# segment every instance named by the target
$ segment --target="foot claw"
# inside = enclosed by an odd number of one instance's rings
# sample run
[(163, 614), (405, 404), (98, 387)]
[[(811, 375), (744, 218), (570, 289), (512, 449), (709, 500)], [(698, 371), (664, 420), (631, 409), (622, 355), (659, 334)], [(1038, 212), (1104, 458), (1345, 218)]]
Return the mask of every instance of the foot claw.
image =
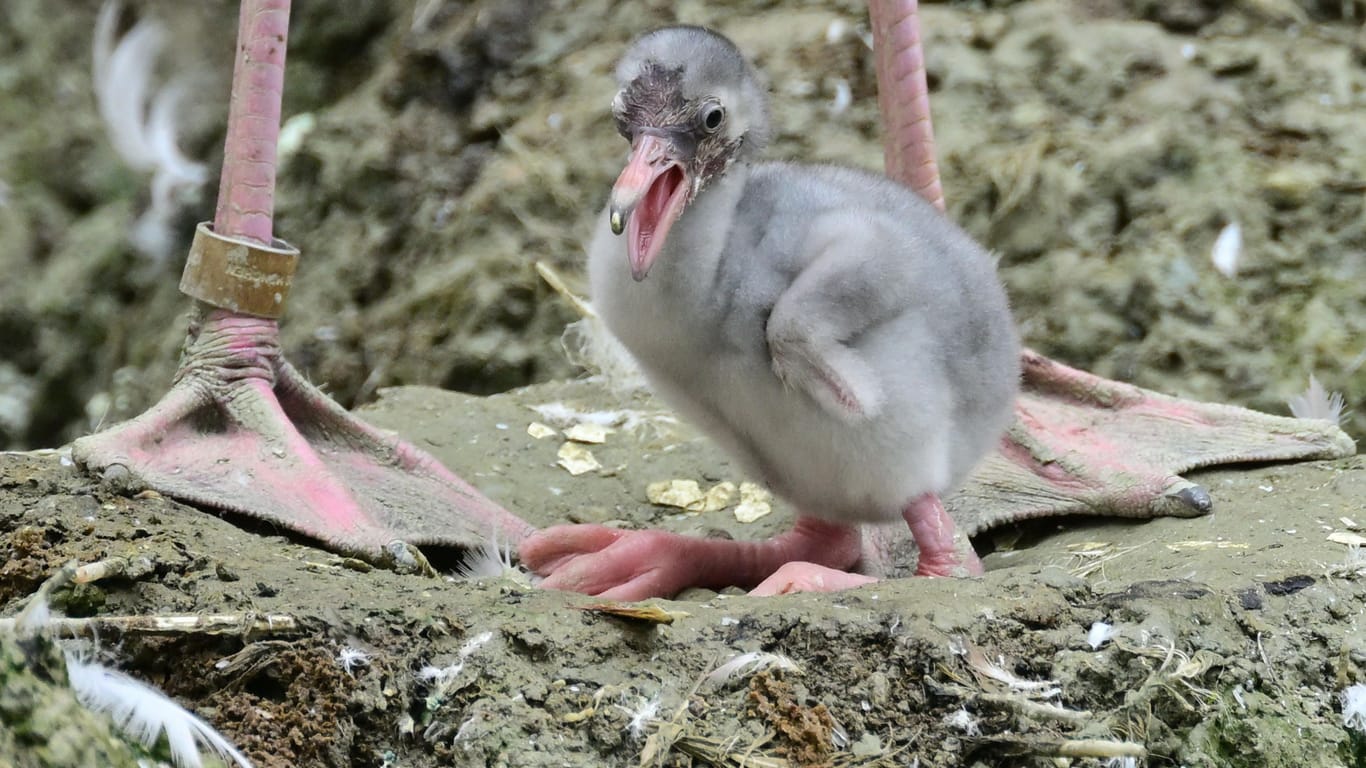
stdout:
[(429, 577), (435, 577), (439, 575), (424, 554), (415, 546), (403, 540), (394, 540), (385, 546), (382, 558), (385, 562), (383, 564), (398, 573), (405, 574), (419, 574)]
[(1203, 516), (1211, 513), (1215, 505), (1207, 490), (1202, 486), (1177, 477), (1176, 482), (1160, 497), (1154, 501), (1154, 514), (1187, 517)]
[(104, 468), (100, 478), (102, 483), (116, 492), (134, 492), (139, 489), (137, 480), (125, 465), (118, 463), (112, 463)]

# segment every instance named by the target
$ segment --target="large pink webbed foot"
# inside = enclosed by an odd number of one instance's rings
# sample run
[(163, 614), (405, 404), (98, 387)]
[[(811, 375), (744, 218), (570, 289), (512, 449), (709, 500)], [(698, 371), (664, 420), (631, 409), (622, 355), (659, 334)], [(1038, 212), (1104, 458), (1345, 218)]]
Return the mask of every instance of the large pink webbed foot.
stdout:
[(223, 171), (214, 226), (200, 225), (182, 281), (181, 289), (198, 300), (181, 366), (171, 391), (155, 406), (137, 418), (73, 444), (75, 460), (112, 478), (131, 473), (139, 482), (173, 497), (248, 515), (303, 533), (337, 549), (382, 562), (419, 560), (409, 545), (433, 543), (472, 546), (495, 534), (502, 541), (519, 541), (532, 529), (443, 468), (434, 458), (361, 422), (310, 385), (280, 355), (278, 323), (298, 252), (272, 237), (273, 196), (289, 0), (243, 0)]
[(951, 510), (970, 535), (998, 524), (1039, 516), (1076, 513), (1137, 517), (1202, 515), (1211, 511), (1214, 503), (1205, 489), (1178, 476), (1190, 470), (1219, 464), (1337, 458), (1355, 453), (1355, 443), (1332, 422), (1274, 416), (1234, 406), (1183, 400), (1077, 370), (1027, 350), (1021, 358), (1025, 386), (1016, 406), (1016, 420), (998, 452), (976, 472), (971, 483), (953, 499)]
[(214, 309), (196, 326), (173, 388), (157, 405), (137, 418), (76, 442), (73, 456), (84, 465), (105, 471), (127, 469), (142, 483), (174, 498), (261, 518), (315, 538), (336, 549), (372, 559), (404, 555), (400, 543), (474, 545), (495, 533), (500, 541), (517, 541), (532, 529), (477, 492), (427, 454), (358, 420), (305, 381), (279, 353), (277, 324), (273, 321)]
[[(1026, 350), (1022, 356), (1024, 387), (1017, 402), (1015, 421), (997, 449), (980, 465), (965, 485), (947, 500), (947, 508), (963, 534), (971, 536), (998, 526), (1041, 517), (1082, 514), (1128, 517), (1195, 516), (1212, 513), (1215, 503), (1206, 489), (1179, 476), (1189, 470), (1230, 463), (1338, 458), (1356, 452), (1352, 439), (1330, 422), (1273, 416), (1233, 406), (1180, 399), (1080, 371)], [(906, 572), (913, 546), (900, 526), (871, 529), (866, 535), (860, 571), (887, 576)]]

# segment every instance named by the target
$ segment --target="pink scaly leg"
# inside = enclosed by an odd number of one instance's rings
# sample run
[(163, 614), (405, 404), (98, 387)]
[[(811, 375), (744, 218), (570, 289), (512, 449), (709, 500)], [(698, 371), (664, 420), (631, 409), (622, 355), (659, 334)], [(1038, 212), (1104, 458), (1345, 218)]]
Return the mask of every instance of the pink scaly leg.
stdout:
[[(75, 442), (72, 453), (79, 462), (109, 478), (148, 486), (175, 498), (255, 517), (315, 538), (333, 548), (381, 562), (421, 565), (422, 558), (412, 545), (435, 544), (469, 547), (494, 535), (503, 542), (517, 543), (533, 530), (441, 466), (433, 457), (358, 420), (303, 379), (281, 355), (277, 320), (234, 309), (231, 300), (196, 304), (181, 365), (170, 392), (140, 417)], [(245, 0), (242, 5), (223, 171), (213, 232), (237, 243), (271, 245), (275, 165), (290, 0)], [(239, 273), (246, 246), (233, 248)], [(217, 292), (223, 285), (200, 275), (207, 287)]]
[[(915, 576), (956, 577), (982, 575), (984, 569), (969, 540), (946, 510), (939, 497), (934, 494), (927, 494), (909, 503), (903, 512), (906, 528), (898, 535), (888, 535), (886, 527), (873, 528), (853, 540), (863, 542), (859, 560), (867, 559), (870, 553), (877, 557), (889, 557), (891, 543), (904, 539), (908, 532), (917, 551)], [(865, 570), (868, 563), (854, 562), (839, 566), (803, 561), (787, 562), (749, 593), (754, 596), (766, 596), (799, 592), (823, 592), (838, 591), (876, 582), (878, 577), (846, 570), (858, 566)], [(857, 529), (831, 525), (831, 528)]]
[(936, 157), (923, 45), (919, 22), (918, 2), (914, 0), (871, 0), (869, 6), (878, 84), (878, 101), (883, 123), (884, 164), (887, 175), (904, 183), (941, 211), (946, 210)]
[(922, 576), (958, 576), (981, 575), (984, 571), (983, 567), (966, 536), (961, 533), (937, 494), (926, 494), (910, 503), (903, 512), (903, 517), (919, 551), (916, 574)]

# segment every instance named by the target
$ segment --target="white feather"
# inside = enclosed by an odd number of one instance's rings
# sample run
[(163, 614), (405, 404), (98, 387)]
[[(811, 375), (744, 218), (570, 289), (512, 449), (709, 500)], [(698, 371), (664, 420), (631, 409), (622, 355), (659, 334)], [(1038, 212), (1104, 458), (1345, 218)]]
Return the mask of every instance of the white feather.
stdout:
[(1236, 277), (1242, 249), (1242, 237), (1240, 225), (1236, 222), (1231, 222), (1223, 228), (1217, 238), (1211, 252), (1211, 259), (1214, 266), (1220, 273), (1229, 278)]
[(636, 708), (627, 711), (632, 715), (626, 729), (634, 739), (639, 739), (643, 737), (646, 729), (651, 721), (655, 720), (661, 704), (660, 693), (649, 699), (641, 697)]
[(369, 654), (360, 649), (352, 647), (344, 647), (339, 650), (336, 659), (339, 665), (349, 674), (353, 675), (357, 669), (369, 666), (371, 660)]
[(1297, 418), (1326, 420), (1340, 425), (1345, 408), (1345, 400), (1342, 394), (1337, 392), (1328, 392), (1316, 378), (1311, 374), (1308, 388), (1301, 394), (1288, 399), (1287, 403), (1292, 413)]
[(423, 665), (416, 674), (416, 679), (420, 682), (426, 684), (438, 683), (455, 676), (463, 669), (463, 663), (443, 667), (439, 667), (432, 665)]
[(158, 23), (146, 21), (138, 22), (116, 45), (114, 34), (122, 6), (116, 2), (107, 2), (102, 8), (96, 24), (93, 48), (93, 76), (98, 108), (114, 148), (130, 167), (144, 172), (155, 168), (155, 159), (145, 135), (144, 117), (153, 66), (164, 44), (165, 29)]
[(834, 115), (840, 115), (846, 112), (851, 105), (853, 100), (851, 87), (848, 81), (842, 78), (835, 80), (835, 94), (829, 108), (830, 113)]
[(1091, 627), (1088, 633), (1087, 642), (1093, 650), (1097, 650), (1114, 635), (1114, 627), (1108, 623), (1097, 621)]
[(562, 428), (580, 423), (587, 423), (616, 428), (630, 432), (647, 425), (662, 430), (676, 426), (678, 422), (677, 418), (667, 411), (643, 411), (631, 409), (592, 411), (580, 411), (562, 402), (557, 401), (531, 407), (543, 420)]
[(152, 173), (151, 206), (137, 221), (131, 239), (137, 250), (156, 259), (167, 256), (174, 239), (170, 229), (184, 194), (197, 190), (208, 178), (206, 167), (183, 156), (176, 143), (176, 118), (186, 86), (180, 80), (152, 93), (153, 71), (167, 34), (163, 26), (153, 21), (141, 20), (121, 40), (115, 41), (115, 31), (121, 8), (119, 3), (112, 0), (102, 7), (96, 23), (93, 45), (93, 80), (97, 104), (112, 146), (132, 169)]
[(478, 548), (470, 550), (466, 556), (455, 568), (459, 577), (471, 580), (500, 577), (516, 570), (512, 563), (510, 548), (505, 547), (499, 543), (495, 534)]
[(465, 643), (459, 652), (460, 657), (463, 661), (484, 645), (493, 639), (494, 633), (491, 631), (486, 631), (474, 636)]
[(1355, 684), (1344, 690), (1342, 694), (1343, 719), (1344, 727), (1355, 729), (1366, 734), (1366, 684)]
[(199, 745), (203, 744), (226, 762), (230, 761), (243, 768), (252, 768), (250, 761), (211, 726), (154, 688), (122, 673), (81, 659), (67, 651), (66, 658), (69, 682), (78, 699), (87, 709), (109, 716), (119, 729), (151, 748), (165, 735), (175, 765), (184, 768), (200, 768), (202, 763)]
[(800, 673), (801, 671), (797, 664), (788, 657), (782, 655), (764, 652), (755, 651), (738, 655), (709, 674), (706, 679), (711, 682), (718, 683), (737, 677), (752, 675), (771, 668), (775, 668)]
[(567, 325), (561, 337), (561, 343), (567, 357), (571, 363), (599, 376), (610, 389), (620, 394), (646, 389), (646, 381), (636, 361), (596, 315), (591, 315)]
[(52, 618), (50, 604), (40, 595), (19, 615), (18, 629), (21, 635), (33, 635), (44, 629)]
[(968, 736), (976, 736), (980, 734), (980, 721), (967, 710), (964, 705), (943, 718), (943, 724), (961, 732)]

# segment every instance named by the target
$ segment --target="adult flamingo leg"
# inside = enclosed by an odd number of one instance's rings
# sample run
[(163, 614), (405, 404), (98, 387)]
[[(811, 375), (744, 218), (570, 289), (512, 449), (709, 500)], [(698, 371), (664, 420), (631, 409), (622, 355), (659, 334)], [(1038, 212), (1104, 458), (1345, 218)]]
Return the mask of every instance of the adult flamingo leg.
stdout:
[(272, 237), (274, 185), (290, 0), (243, 0), (241, 11), (223, 171), (213, 228), (201, 225), (181, 286), (197, 300), (179, 370), (170, 391), (156, 405), (137, 418), (75, 442), (72, 455), (79, 463), (112, 479), (125, 479), (182, 500), (248, 515), (314, 538), (334, 549), (381, 562), (422, 563), (413, 545), (435, 544), (472, 546), (492, 535), (512, 544), (527, 536), (533, 528), (498, 506), (422, 451), (360, 421), (309, 384), (281, 355), (277, 322), (298, 252)]
[[(1099, 377), (1025, 350), (1022, 356), (1023, 390), (1017, 404), (1015, 422), (999, 448), (950, 502), (950, 512), (968, 535), (1002, 524), (1047, 515), (1082, 513), (1140, 517), (1207, 514), (1214, 508), (1207, 490), (1178, 476), (1191, 469), (1238, 462), (1322, 459), (1352, 455), (1356, 445), (1332, 423), (1274, 416), (1232, 406), (1183, 400)], [(869, 0), (882, 117), (886, 171), (944, 211), (944, 198), (937, 170), (917, 0)], [(886, 549), (865, 550), (864, 569), (874, 572), (891, 572)]]

